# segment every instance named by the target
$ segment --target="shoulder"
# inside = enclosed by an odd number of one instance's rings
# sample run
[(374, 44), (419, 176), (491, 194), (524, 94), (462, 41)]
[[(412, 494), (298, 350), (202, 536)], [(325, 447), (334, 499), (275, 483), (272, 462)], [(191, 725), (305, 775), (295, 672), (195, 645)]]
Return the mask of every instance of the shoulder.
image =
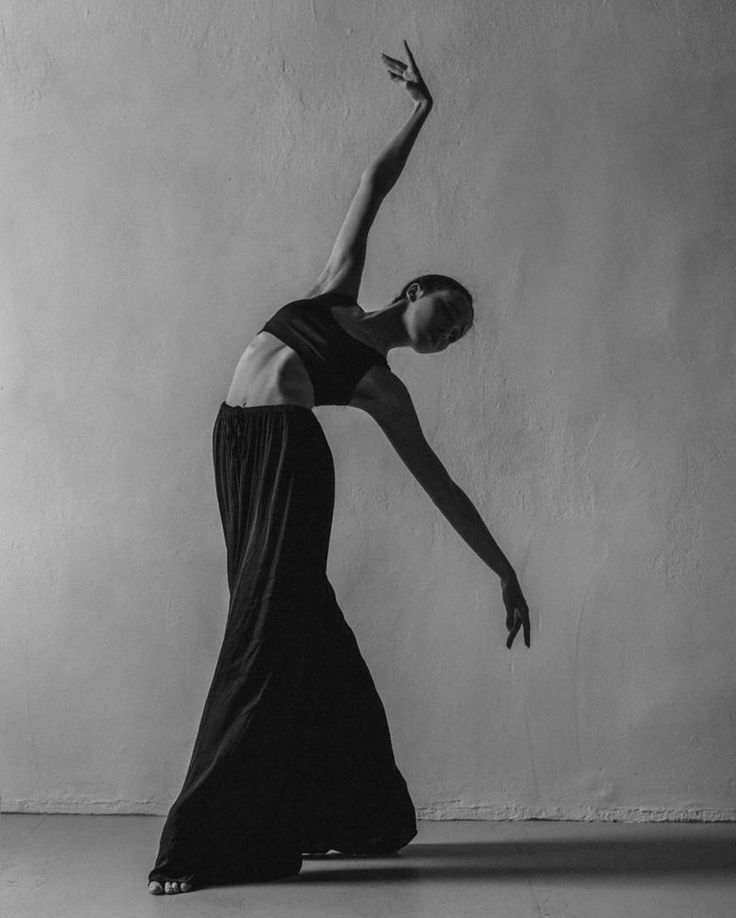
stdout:
[(340, 297), (348, 298), (356, 303), (358, 291), (355, 282), (348, 277), (344, 271), (334, 270), (329, 274), (320, 278), (310, 290), (307, 294), (305, 298), (313, 298), (325, 296), (329, 294), (334, 294)]
[(424, 487), (433, 495), (444, 494), (450, 477), (427, 441), (409, 391), (402, 381), (389, 369), (380, 366), (370, 368), (361, 382), (364, 387), (357, 400), (351, 400), (351, 404), (364, 410), (374, 419), (396, 450), (401, 459)]
[(401, 379), (386, 365), (377, 363), (369, 368), (356, 386), (349, 404), (367, 412), (382, 426), (387, 424), (398, 425), (411, 420), (416, 416), (410, 392)]
[(357, 306), (358, 302), (352, 294), (340, 289), (337, 287), (326, 287), (323, 285), (316, 285), (304, 296), (297, 302), (304, 303), (312, 303), (316, 306), (324, 307), (341, 306)]

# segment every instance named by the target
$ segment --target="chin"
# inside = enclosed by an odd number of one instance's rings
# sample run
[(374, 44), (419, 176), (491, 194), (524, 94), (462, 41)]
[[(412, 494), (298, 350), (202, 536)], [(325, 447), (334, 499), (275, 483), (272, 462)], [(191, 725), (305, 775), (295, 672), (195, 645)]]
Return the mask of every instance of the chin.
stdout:
[(415, 350), (422, 354), (434, 353), (436, 350), (436, 346), (432, 339), (428, 336), (423, 336), (417, 343)]

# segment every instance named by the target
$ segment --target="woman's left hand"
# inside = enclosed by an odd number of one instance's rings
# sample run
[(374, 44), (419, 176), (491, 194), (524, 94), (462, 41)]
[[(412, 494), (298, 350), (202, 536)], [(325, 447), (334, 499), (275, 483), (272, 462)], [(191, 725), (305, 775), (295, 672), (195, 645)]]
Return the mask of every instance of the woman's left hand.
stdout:
[(502, 580), (502, 595), (506, 611), (506, 626), (509, 633), (507, 640), (507, 647), (510, 648), (518, 632), (523, 629), (524, 643), (530, 648), (530, 630), (529, 609), (514, 571)]
[(383, 58), (391, 79), (400, 81), (405, 83), (410, 96), (414, 101), (431, 106), (434, 101), (424, 81), (411, 51), (405, 39), (404, 43), (410, 64), (408, 65), (397, 59), (382, 53)]

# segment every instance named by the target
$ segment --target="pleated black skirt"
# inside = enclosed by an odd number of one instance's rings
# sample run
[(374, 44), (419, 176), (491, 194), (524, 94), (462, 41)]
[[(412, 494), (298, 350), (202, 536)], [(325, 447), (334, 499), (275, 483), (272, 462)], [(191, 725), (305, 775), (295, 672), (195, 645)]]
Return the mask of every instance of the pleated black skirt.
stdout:
[(333, 849), (348, 853), (387, 853), (405, 846), (416, 834), (415, 810), (404, 779), (396, 766), (384, 708), (354, 636), (339, 607), (325, 571), (334, 505), (334, 461), (322, 428), (312, 410), (294, 405), (235, 407), (222, 402), (213, 429), (213, 452), (216, 490), (227, 549), (227, 570), (230, 598), (224, 638), (200, 722), (184, 783), (166, 819), (151, 880), (177, 879), (197, 886), (283, 878), (300, 872), (303, 854)]

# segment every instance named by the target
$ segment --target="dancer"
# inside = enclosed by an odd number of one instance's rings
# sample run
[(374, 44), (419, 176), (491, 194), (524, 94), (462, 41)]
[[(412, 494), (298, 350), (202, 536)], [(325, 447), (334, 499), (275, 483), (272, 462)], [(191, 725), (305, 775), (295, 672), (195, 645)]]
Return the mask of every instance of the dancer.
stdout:
[(334, 467), (330, 448), (312, 408), (316, 405), (350, 405), (371, 415), (447, 520), (500, 579), (510, 648), (520, 628), (530, 647), (529, 611), (515, 572), (464, 492), (456, 485), (424, 437), (408, 389), (390, 369), (385, 355), (395, 347), (409, 347), (421, 354), (437, 353), (464, 335), (474, 320), (472, 297), (461, 283), (442, 275), (424, 275), (409, 282), (387, 306), (366, 313), (357, 303), (369, 229), (384, 198), (397, 180), (434, 102), (405, 41), (408, 62), (382, 55), (390, 77), (405, 87), (413, 103), (413, 114), (362, 176), (324, 270), (308, 295), (280, 308), (246, 347), (213, 427), (213, 450), (216, 492), (225, 536), (230, 600), (224, 637), (183, 785), (165, 823), (148, 889), (155, 894), (184, 892), (215, 883), (259, 881), (296, 875), (305, 856), (335, 850), (351, 856), (394, 854), (416, 835), (415, 808), (394, 756), (384, 708), (353, 634), (340, 609), (325, 571), (334, 501)]

